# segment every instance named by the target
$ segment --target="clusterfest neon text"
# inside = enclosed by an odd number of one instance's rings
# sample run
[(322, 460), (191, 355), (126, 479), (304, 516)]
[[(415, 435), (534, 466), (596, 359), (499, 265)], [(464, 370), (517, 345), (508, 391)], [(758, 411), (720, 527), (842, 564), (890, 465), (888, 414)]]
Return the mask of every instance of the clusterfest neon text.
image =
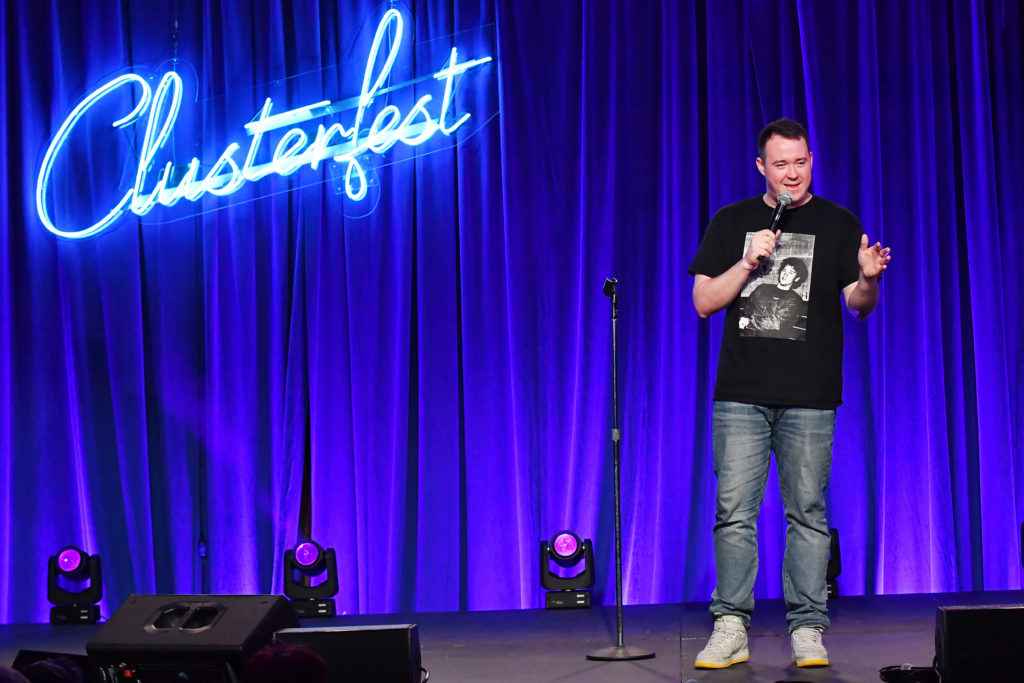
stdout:
[[(247, 182), (253, 182), (272, 174), (287, 176), (307, 165), (315, 170), (327, 158), (344, 166), (344, 191), (349, 198), (359, 201), (366, 196), (369, 184), (358, 156), (369, 153), (382, 154), (399, 142), (412, 147), (422, 144), (439, 132), (448, 137), (471, 117), (468, 112), (452, 122), (450, 111), (456, 77), (491, 60), (491, 56), (459, 63), (456, 49), (452, 49), (447, 64), (432, 76), (445, 84), (437, 118), (431, 115), (432, 95), (422, 95), (405, 115), (393, 103), (382, 108), (364, 130), (366, 110), (387, 81), (400, 48), (403, 25), (400, 13), (393, 9), (385, 13), (378, 26), (368, 58), (352, 125), (346, 129), (341, 123), (320, 124), (312, 141), (304, 130), (294, 126), (279, 139), (270, 162), (256, 164), (256, 158), (264, 133), (334, 113), (341, 108), (327, 100), (271, 115), (273, 102), (269, 97), (255, 119), (244, 126), (252, 141), (241, 167), (234, 158), (242, 146), (231, 142), (204, 176), (200, 176), (201, 161), (193, 156), (178, 185), (171, 187), (173, 162), (168, 161), (149, 193), (144, 190), (154, 158), (171, 135), (180, 108), (183, 87), (181, 78), (175, 72), (164, 73), (154, 93), (146, 80), (135, 74), (120, 75), (91, 92), (75, 107), (54, 136), (43, 158), (36, 186), (37, 212), (44, 226), (55, 235), (67, 238), (83, 238), (98, 234), (119, 220), (127, 211), (143, 217), (158, 204), (169, 207), (184, 199), (195, 202), (207, 193), (224, 197), (239, 190)], [(46, 204), (54, 164), (79, 119), (100, 100), (117, 89), (134, 85), (143, 92), (135, 109), (112, 124), (115, 129), (132, 125), (148, 113), (148, 119), (141, 145), (134, 185), (106, 215), (89, 226), (55, 225)], [(380, 48), (393, 23), (392, 42), (380, 72), (372, 77)]]

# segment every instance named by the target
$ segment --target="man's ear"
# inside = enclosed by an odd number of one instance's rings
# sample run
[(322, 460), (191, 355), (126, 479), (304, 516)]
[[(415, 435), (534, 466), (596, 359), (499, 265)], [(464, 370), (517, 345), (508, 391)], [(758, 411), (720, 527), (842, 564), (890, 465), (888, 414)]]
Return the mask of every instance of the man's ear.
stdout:
[(757, 157), (755, 162), (758, 169), (762, 176), (765, 176), (765, 167), (763, 159), (761, 157)]

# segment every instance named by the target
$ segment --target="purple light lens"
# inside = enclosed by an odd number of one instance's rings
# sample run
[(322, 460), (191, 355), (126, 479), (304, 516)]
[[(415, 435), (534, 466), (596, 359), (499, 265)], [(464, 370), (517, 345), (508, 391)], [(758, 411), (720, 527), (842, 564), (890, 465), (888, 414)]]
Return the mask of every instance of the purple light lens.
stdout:
[(579, 543), (578, 539), (571, 533), (564, 532), (556, 535), (553, 544), (554, 552), (561, 557), (569, 557), (578, 551)]
[(81, 552), (74, 548), (66, 548), (59, 553), (57, 561), (60, 570), (67, 573), (73, 572), (81, 566), (83, 558)]
[(295, 550), (295, 560), (297, 564), (304, 567), (308, 567), (316, 563), (319, 559), (320, 551), (317, 545), (314, 542), (308, 541), (298, 545)]

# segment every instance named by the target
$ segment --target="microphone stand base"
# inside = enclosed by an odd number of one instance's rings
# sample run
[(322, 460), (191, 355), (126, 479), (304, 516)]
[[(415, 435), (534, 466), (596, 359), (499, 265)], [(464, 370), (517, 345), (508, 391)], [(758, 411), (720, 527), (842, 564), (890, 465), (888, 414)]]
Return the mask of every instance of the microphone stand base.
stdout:
[(587, 654), (585, 658), (589, 660), (610, 661), (624, 661), (646, 659), (654, 658), (656, 653), (639, 648), (623, 645), (603, 648)]

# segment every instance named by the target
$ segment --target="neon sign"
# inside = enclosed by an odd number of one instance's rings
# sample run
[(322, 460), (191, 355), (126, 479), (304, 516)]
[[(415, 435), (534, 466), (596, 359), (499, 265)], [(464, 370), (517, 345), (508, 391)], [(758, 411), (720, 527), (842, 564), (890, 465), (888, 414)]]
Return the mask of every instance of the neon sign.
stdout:
[[(367, 197), (368, 181), (362, 159), (368, 154), (380, 155), (399, 143), (413, 148), (421, 145), (438, 134), (450, 136), (471, 118), (468, 112), (453, 120), (452, 101), (457, 81), (462, 75), (491, 61), (491, 56), (460, 62), (458, 51), (452, 47), (447, 63), (431, 77), (445, 86), (439, 103), (429, 94), (421, 96), (405, 114), (393, 103), (378, 110), (367, 127), (369, 109), (376, 96), (389, 90), (386, 85), (401, 47), (403, 20), (398, 10), (388, 10), (378, 25), (367, 60), (352, 123), (348, 128), (341, 123), (319, 124), (313, 138), (297, 124), (338, 113), (348, 108), (344, 102), (323, 101), (273, 114), (273, 101), (269, 96), (255, 118), (243, 127), (251, 139), (242, 165), (235, 158), (242, 146), (237, 141), (227, 145), (214, 164), (203, 174), (201, 160), (193, 156), (180, 179), (174, 178), (175, 163), (168, 161), (158, 173), (151, 175), (157, 153), (167, 145), (180, 111), (184, 90), (181, 77), (171, 70), (163, 75), (154, 92), (146, 78), (130, 73), (113, 78), (84, 97), (63, 122), (45, 152), (36, 183), (36, 208), (42, 224), (53, 234), (74, 240), (100, 234), (129, 212), (142, 217), (159, 205), (170, 207), (182, 200), (196, 202), (205, 195), (225, 196), (270, 175), (288, 176), (306, 166), (316, 171), (321, 161), (329, 159), (343, 167), (345, 195), (356, 202)], [(141, 92), (138, 102), (128, 114), (112, 122), (114, 128), (130, 127), (148, 116), (139, 151), (134, 183), (101, 218), (89, 225), (56, 225), (48, 207), (53, 190), (52, 177), (55, 165), (82, 117), (111, 94), (127, 87)], [(265, 133), (290, 127), (278, 141), (270, 160), (259, 164), (257, 158)], [(380, 73), (373, 73), (386, 37), (391, 39)], [(152, 177), (157, 178), (151, 189), (145, 189)]]

